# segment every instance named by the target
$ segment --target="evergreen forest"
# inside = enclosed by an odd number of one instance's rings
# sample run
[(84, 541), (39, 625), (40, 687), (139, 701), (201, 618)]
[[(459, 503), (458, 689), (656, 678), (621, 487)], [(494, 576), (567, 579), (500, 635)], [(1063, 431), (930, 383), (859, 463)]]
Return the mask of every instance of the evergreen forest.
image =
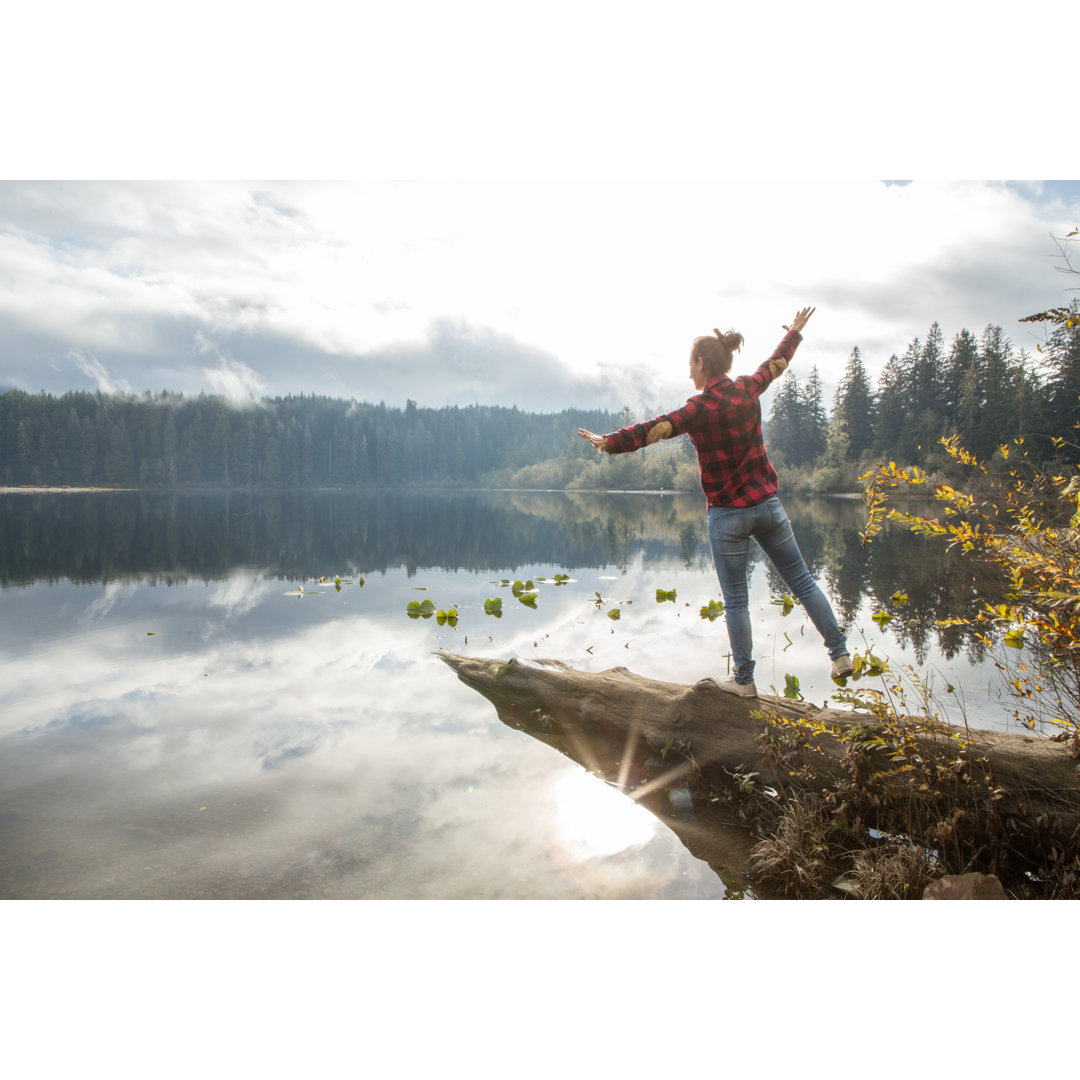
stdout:
[[(82, 391), (57, 396), (12, 390), (0, 395), (0, 484), (6, 486), (265, 487), (293, 489), (315, 487), (498, 486), (525, 488), (698, 490), (696, 461), (688, 439), (678, 439), (635, 454), (599, 458), (576, 434), (579, 426), (603, 433), (647, 416), (577, 408), (545, 414), (494, 406), (424, 408), (409, 400), (404, 408), (310, 395), (277, 397), (238, 407), (217, 396), (186, 397), (173, 393), (116, 396)], [(955, 434), (967, 450), (986, 459), (1001, 442), (1021, 436), (1033, 461), (1080, 461), (1071, 428), (1080, 418), (1080, 318), (1059, 322), (1034, 352), (1016, 348), (999, 326), (988, 326), (978, 338), (965, 328), (947, 343), (937, 321), (900, 356), (890, 356), (872, 383), (857, 345), (851, 351), (829, 410), (817, 367), (802, 372), (797, 359), (763, 398), (768, 449), (786, 487), (810, 491), (854, 491), (860, 473), (882, 459), (931, 470), (945, 462), (938, 440)], [(1080, 302), (1067, 310), (1080, 317)]]

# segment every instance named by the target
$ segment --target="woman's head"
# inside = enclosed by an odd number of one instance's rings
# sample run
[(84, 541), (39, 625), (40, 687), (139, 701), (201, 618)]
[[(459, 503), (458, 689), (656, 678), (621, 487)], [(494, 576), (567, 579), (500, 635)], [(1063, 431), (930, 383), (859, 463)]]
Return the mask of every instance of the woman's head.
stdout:
[[(697, 337), (693, 342), (690, 360), (691, 376), (699, 390), (710, 379), (727, 373), (731, 368), (733, 361), (733, 353), (741, 348), (743, 341), (743, 336), (733, 330), (723, 334), (714, 329), (712, 336)], [(696, 371), (703, 376), (699, 387), (695, 376)]]

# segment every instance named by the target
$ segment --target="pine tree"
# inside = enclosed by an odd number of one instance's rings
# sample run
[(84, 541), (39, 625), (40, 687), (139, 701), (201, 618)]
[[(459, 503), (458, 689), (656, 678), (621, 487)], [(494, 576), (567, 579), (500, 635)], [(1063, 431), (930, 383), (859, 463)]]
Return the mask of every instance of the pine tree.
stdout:
[(824, 405), (824, 393), (817, 367), (814, 364), (801, 395), (802, 413), (802, 453), (804, 462), (810, 464), (817, 463), (825, 453), (828, 433), (828, 419)]
[(954, 432), (958, 434), (962, 444), (966, 446), (977, 428), (982, 406), (982, 398), (977, 341), (972, 333), (964, 328), (956, 335), (951, 346), (945, 370), (945, 387), (943, 395), (947, 418)]
[(834, 400), (827, 436), (827, 444), (823, 464), (831, 468), (843, 468), (851, 456), (851, 443), (843, 407), (842, 391), (838, 388)]
[[(1047, 419), (1052, 435), (1065, 439), (1070, 443), (1077, 443), (1077, 436), (1071, 426), (1080, 419), (1080, 302), (1074, 300), (1068, 310), (1068, 317), (1057, 325), (1041, 352), (1047, 369)], [(1079, 455), (1074, 451), (1071, 460), (1076, 460)]]
[(877, 391), (878, 419), (875, 447), (878, 454), (886, 458), (908, 460), (908, 436), (906, 422), (906, 406), (907, 394), (904, 362), (893, 353), (878, 379)]
[(772, 406), (766, 430), (767, 451), (779, 464), (799, 465), (798, 448), (802, 408), (797, 377), (790, 372), (775, 385)]
[(848, 455), (856, 460), (865, 452), (871, 449), (874, 443), (875, 405), (858, 346), (854, 346), (835, 399), (834, 412), (839, 409), (848, 443)]
[(990, 455), (1005, 435), (1013, 432), (1016, 418), (1015, 400), (1013, 396), (1014, 380), (1012, 369), (1012, 346), (1000, 326), (987, 325), (981, 341), (979, 362), (982, 373), (983, 407), (978, 428), (972, 435), (971, 444), (966, 448), (978, 456), (985, 457)]

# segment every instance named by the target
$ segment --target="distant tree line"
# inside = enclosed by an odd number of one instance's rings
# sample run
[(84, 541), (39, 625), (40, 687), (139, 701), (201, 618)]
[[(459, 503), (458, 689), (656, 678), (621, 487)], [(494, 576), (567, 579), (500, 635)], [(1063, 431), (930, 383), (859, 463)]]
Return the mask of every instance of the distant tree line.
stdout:
[[(1080, 317), (1071, 326), (1060, 323), (1034, 356), (1011, 345), (1000, 327), (989, 325), (978, 339), (965, 328), (946, 346), (939, 323), (932, 324), (924, 340), (913, 339), (903, 356), (891, 355), (874, 386), (870, 382), (858, 347), (853, 348), (828, 415), (824, 407), (822, 386), (815, 366), (801, 383), (795, 365), (774, 388), (767, 437), (770, 454), (780, 468), (822, 471), (827, 474), (818, 484), (827, 488), (832, 477), (848, 485), (855, 468), (882, 459), (933, 467), (945, 460), (938, 444), (942, 436), (957, 435), (964, 448), (984, 459), (1000, 444), (1022, 435), (1033, 460), (1080, 461), (1073, 427), (1080, 415)], [(1074, 301), (1071, 311), (1080, 316), (1080, 304)]]
[[(660, 443), (636, 454), (598, 457), (575, 433), (579, 427), (605, 432), (665, 410), (642, 413), (571, 409), (543, 414), (492, 406), (422, 408), (410, 400), (404, 409), (320, 396), (288, 396), (237, 407), (214, 395), (189, 398), (170, 393), (119, 396), (75, 391), (59, 397), (12, 391), (0, 395), (0, 483), (7, 485), (98, 485), (172, 488), (197, 485), (283, 488), (496, 485), (526, 488), (699, 490), (694, 452), (686, 438)], [(814, 491), (853, 490), (858, 473), (881, 459), (932, 468), (946, 460), (937, 445), (942, 436), (957, 434), (963, 447), (985, 459), (1003, 441), (1023, 435), (1032, 459), (1080, 462), (1072, 426), (1080, 417), (1080, 303), (1074, 302), (1035, 355), (1014, 348), (999, 326), (988, 326), (980, 338), (962, 329), (947, 347), (936, 321), (923, 340), (913, 339), (903, 356), (891, 355), (873, 386), (856, 345), (828, 411), (817, 367), (803, 374), (795, 363), (771, 389), (765, 440), (785, 486)]]
[(618, 417), (603, 410), (568, 410), (547, 415), (491, 406), (422, 408), (410, 400), (404, 409), (320, 396), (290, 395), (235, 408), (218, 396), (187, 397), (172, 393), (117, 396), (86, 392), (34, 395), (15, 390), (0, 395), (0, 483), (7, 485), (93, 485), (159, 487), (206, 485), (231, 487), (390, 486), (476, 483), (510, 475), (517, 468), (566, 451), (580, 426), (610, 431)]

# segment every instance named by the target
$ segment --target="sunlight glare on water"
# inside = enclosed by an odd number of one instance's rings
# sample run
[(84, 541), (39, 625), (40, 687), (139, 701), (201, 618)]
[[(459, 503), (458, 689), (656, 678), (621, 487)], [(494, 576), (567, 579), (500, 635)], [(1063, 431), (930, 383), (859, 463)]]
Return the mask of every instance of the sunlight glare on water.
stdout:
[(553, 784), (559, 835), (576, 854), (608, 855), (645, 844), (654, 836), (660, 826), (658, 820), (644, 808), (602, 780), (579, 768), (562, 774)]

